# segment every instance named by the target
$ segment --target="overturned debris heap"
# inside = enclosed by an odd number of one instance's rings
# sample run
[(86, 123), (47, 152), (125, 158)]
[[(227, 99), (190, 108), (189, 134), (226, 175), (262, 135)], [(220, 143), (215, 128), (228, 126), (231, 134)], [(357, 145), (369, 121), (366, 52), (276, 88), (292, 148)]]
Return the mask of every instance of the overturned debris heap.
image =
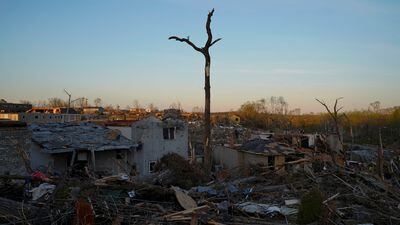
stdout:
[[(339, 172), (333, 169), (316, 169), (282, 175), (278, 173), (261, 173), (257, 175), (232, 179), (217, 178), (186, 190), (169, 184), (160, 184), (157, 180), (142, 182), (136, 181), (127, 175), (104, 177), (99, 179), (81, 178), (61, 178), (49, 180), (35, 180), (32, 190), (39, 191), (40, 195), (25, 195), (17, 201), (0, 196), (0, 220), (2, 224), (140, 224), (308, 224), (314, 222), (321, 224), (400, 224), (400, 196), (399, 187), (391, 183), (394, 179), (381, 180), (371, 173), (344, 169)], [(2, 176), (2, 187), (16, 187), (10, 185), (12, 177)], [(161, 168), (156, 177), (164, 172)]]
[[(331, 157), (327, 149), (314, 147), (308, 141), (304, 144), (290, 144), (294, 138), (272, 138), (272, 135), (260, 135), (256, 138), (241, 144), (233, 143), (214, 147), (215, 161), (215, 172), (206, 175), (193, 157), (191, 161), (175, 153), (166, 154), (153, 165), (147, 177), (141, 177), (129, 170), (128, 157), (121, 157), (122, 153), (131, 154), (145, 149), (138, 150), (138, 146), (114, 132), (93, 124), (59, 124), (32, 127), (32, 136), (36, 149), (31, 149), (30, 156), (35, 156), (50, 167), (34, 167), (25, 174), (0, 174), (0, 224), (58, 224), (62, 225), (121, 224), (212, 224), (216, 225), (255, 224), (400, 224), (400, 154), (397, 150), (383, 151), (382, 175), (376, 172), (376, 150), (353, 146), (347, 149), (342, 162)], [(112, 162), (101, 154), (108, 154), (119, 158)], [(84, 163), (83, 167), (71, 170), (71, 166)], [(94, 151), (94, 159), (88, 157)], [(110, 166), (103, 170), (104, 165)]]

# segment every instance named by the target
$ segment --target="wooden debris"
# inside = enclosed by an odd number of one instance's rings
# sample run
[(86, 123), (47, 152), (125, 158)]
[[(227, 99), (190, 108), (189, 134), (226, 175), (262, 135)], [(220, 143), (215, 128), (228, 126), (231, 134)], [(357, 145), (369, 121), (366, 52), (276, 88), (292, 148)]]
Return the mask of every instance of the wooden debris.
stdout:
[(330, 197), (324, 201), (323, 200), (323, 204), (326, 204), (330, 201), (334, 199), (340, 195), (340, 193), (336, 193), (336, 194)]
[(174, 190), (177, 200), (181, 206), (185, 209), (189, 209), (196, 208), (197, 206), (196, 202), (190, 196), (183, 192), (180, 188), (173, 186), (172, 187), (173, 191)]
[(192, 219), (192, 215), (195, 214), (205, 211), (209, 210), (211, 208), (207, 205), (203, 205), (203, 206), (198, 207), (184, 210), (179, 212), (172, 213), (165, 216), (163, 217), (168, 221), (175, 221), (190, 220)]
[(47, 208), (40, 208), (27, 203), (14, 201), (9, 199), (3, 198), (0, 197), (0, 217), (7, 218), (10, 222), (13, 221), (17, 224), (42, 224), (47, 220), (43, 219), (48, 215), (49, 212)]

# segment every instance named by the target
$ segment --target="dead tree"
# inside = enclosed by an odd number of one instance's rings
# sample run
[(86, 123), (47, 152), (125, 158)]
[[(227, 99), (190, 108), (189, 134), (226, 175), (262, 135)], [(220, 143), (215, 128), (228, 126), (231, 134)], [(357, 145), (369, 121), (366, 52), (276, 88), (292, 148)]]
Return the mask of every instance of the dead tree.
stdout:
[(204, 47), (201, 48), (197, 46), (189, 40), (189, 37), (185, 38), (181, 38), (176, 36), (169, 37), (170, 40), (174, 40), (185, 43), (191, 46), (195, 50), (203, 54), (205, 58), (205, 67), (204, 71), (205, 79), (205, 84), (204, 88), (205, 92), (205, 97), (204, 120), (204, 135), (203, 139), (205, 160), (204, 162), (204, 166), (207, 171), (210, 171), (212, 166), (212, 157), (210, 137), (211, 137), (211, 129), (210, 100), (211, 96), (210, 91), (210, 74), (211, 58), (209, 50), (211, 46), (212, 46), (216, 43), (222, 39), (220, 38), (213, 40), (213, 38), (210, 25), (211, 25), (211, 18), (214, 12), (213, 8), (208, 14), (206, 25), (206, 30), (208, 37)]
[(315, 100), (317, 101), (324, 106), (332, 119), (334, 123), (334, 126), (335, 132), (339, 137), (340, 142), (342, 143), (339, 126), (339, 122), (340, 116), (338, 115), (339, 111), (344, 107), (337, 108), (338, 101), (342, 99), (344, 97), (340, 97), (335, 100), (334, 108), (333, 109), (333, 113), (326, 104), (326, 103), (317, 99)]
[(379, 128), (379, 142), (380, 144), (378, 149), (377, 160), (377, 171), (378, 175), (382, 180), (384, 179), (383, 172), (384, 157), (383, 154), (383, 146), (382, 139), (381, 128)]
[[(340, 144), (341, 149), (343, 152), (343, 143), (340, 132), (339, 123), (340, 117), (339, 112), (343, 107), (338, 108), (338, 101), (342, 99), (344, 97), (340, 97), (335, 100), (335, 105), (334, 103), (333, 111), (331, 110), (330, 109), (325, 102), (318, 99), (316, 99), (320, 104), (324, 106), (330, 116), (333, 121), (334, 129), (335, 129), (335, 133), (338, 137)], [(336, 154), (330, 149), (331, 156), (334, 164), (337, 166)]]

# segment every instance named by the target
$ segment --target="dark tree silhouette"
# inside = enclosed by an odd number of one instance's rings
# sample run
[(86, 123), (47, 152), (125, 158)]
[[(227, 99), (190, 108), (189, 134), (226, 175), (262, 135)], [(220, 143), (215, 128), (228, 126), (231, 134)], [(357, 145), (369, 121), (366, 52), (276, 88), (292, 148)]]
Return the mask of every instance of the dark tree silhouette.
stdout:
[(204, 136), (203, 140), (204, 146), (204, 158), (205, 156), (204, 166), (207, 171), (211, 171), (212, 164), (211, 139), (210, 141), (211, 131), (210, 106), (210, 100), (211, 96), (210, 91), (210, 74), (211, 58), (209, 50), (211, 46), (212, 46), (216, 43), (222, 39), (220, 38), (213, 40), (211, 29), (210, 24), (211, 26), (211, 18), (214, 12), (213, 8), (208, 14), (206, 24), (206, 29), (208, 37), (204, 47), (201, 48), (197, 46), (189, 40), (189, 37), (185, 38), (181, 38), (176, 36), (169, 37), (170, 40), (175, 40), (180, 42), (184, 42), (189, 45), (195, 50), (203, 54), (205, 58), (205, 67), (204, 71), (205, 77), (205, 87), (204, 85), (205, 93), (205, 97), (204, 120)]
[(339, 127), (339, 123), (340, 115), (338, 115), (339, 111), (344, 107), (337, 108), (338, 102), (340, 100), (344, 98), (342, 97), (335, 99), (335, 103), (333, 109), (333, 113), (330, 109), (325, 102), (322, 101), (318, 99), (316, 99), (320, 104), (324, 106), (327, 111), (332, 119), (334, 123), (335, 133), (338, 135), (340, 143), (342, 144), (342, 141)]
[[(342, 140), (339, 126), (340, 122), (340, 117), (344, 115), (339, 115), (339, 111), (344, 108), (342, 107), (338, 108), (338, 101), (344, 98), (342, 97), (335, 99), (335, 105), (334, 103), (333, 111), (329, 108), (325, 102), (318, 99), (315, 99), (322, 105), (323, 105), (329, 114), (334, 123), (333, 123), (335, 131), (335, 133), (338, 137), (341, 146), (341, 150), (344, 151), (343, 148), (343, 142)], [(336, 158), (337, 153), (331, 150), (330, 149), (330, 153), (332, 158), (333, 163), (339, 168)], [(346, 155), (344, 154), (346, 153), (342, 152), (344, 156)]]

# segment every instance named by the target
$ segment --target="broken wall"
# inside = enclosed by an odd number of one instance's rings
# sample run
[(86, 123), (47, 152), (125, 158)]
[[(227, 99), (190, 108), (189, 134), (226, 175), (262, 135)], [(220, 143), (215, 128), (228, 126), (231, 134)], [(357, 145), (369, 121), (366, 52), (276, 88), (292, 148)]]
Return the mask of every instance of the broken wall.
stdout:
[(115, 150), (112, 150), (108, 151), (96, 151), (95, 154), (95, 171), (102, 174), (111, 175), (115, 175), (123, 173), (130, 174), (132, 165), (134, 165), (133, 159), (133, 155), (130, 151), (124, 150), (119, 151)]
[[(136, 151), (133, 156), (137, 171), (141, 177), (147, 176), (151, 173), (150, 168), (155, 162), (168, 153), (176, 153), (187, 159), (188, 157), (188, 125), (181, 120), (173, 121), (162, 121), (154, 117), (148, 117), (148, 118), (135, 122), (132, 126), (132, 140), (136, 143), (142, 143), (142, 148)], [(167, 128), (170, 127), (175, 127), (174, 132), (174, 138), (170, 139), (165, 139), (163, 135), (163, 128)]]
[(58, 170), (58, 168), (54, 168), (54, 159), (50, 154), (43, 152), (42, 148), (37, 144), (36, 143), (32, 143), (32, 144), (30, 147), (30, 154), (31, 168), (34, 170), (46, 169), (48, 168)]
[(337, 153), (341, 152), (343, 149), (343, 147), (340, 141), (339, 136), (340, 135), (334, 134), (329, 134), (326, 139), (329, 149)]
[(106, 127), (113, 130), (117, 130), (121, 132), (121, 135), (129, 139), (130, 140), (132, 140), (132, 128), (129, 126), (108, 126)]
[[(268, 160), (269, 156), (268, 155), (263, 154), (244, 151), (234, 149), (223, 146), (215, 146), (213, 151), (214, 161), (215, 164), (223, 165), (223, 167), (229, 169), (237, 167), (247, 167), (251, 165), (261, 164), (268, 165)], [(274, 167), (283, 167), (285, 160), (285, 155), (279, 155), (277, 156), (271, 156), (269, 157), (274, 157)]]
[(25, 175), (27, 173), (24, 162), (20, 156), (18, 152), (22, 150), (29, 156), (29, 148), (31, 144), (31, 132), (25, 127), (0, 127), (0, 174), (10, 173), (11, 174)]

